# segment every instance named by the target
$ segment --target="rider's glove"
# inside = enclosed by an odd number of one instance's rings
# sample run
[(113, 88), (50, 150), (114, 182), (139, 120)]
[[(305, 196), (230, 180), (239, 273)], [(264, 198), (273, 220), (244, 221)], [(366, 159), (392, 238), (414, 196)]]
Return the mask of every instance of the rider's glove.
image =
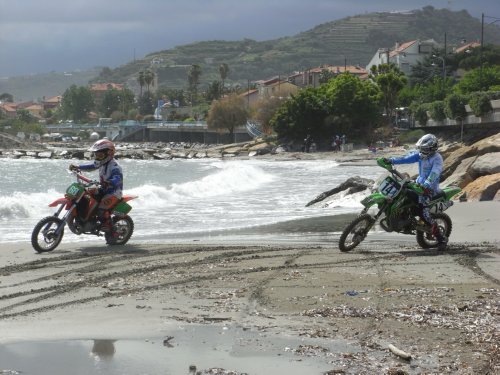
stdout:
[(424, 185), (420, 185), (420, 186), (423, 190), (423, 195), (431, 196), (433, 195), (432, 191), (433, 190), (428, 187), (429, 186)]
[(71, 171), (75, 171), (75, 172), (79, 171), (79, 167), (77, 165), (71, 164), (70, 163), (69, 170)]
[(387, 158), (382, 158), (382, 161), (386, 164), (392, 164), (392, 163), (391, 159)]
[(112, 183), (110, 181), (106, 180), (103, 181), (102, 180), (100, 184), (102, 189), (105, 190), (112, 186)]

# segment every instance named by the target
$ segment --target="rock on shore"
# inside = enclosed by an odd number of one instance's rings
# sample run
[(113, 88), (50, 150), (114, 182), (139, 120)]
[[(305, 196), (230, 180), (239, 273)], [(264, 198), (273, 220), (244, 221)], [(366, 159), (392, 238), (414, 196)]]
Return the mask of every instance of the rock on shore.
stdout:
[[(116, 158), (140, 159), (147, 160), (155, 159), (160, 160), (202, 158), (216, 158), (240, 156), (247, 156), (249, 157), (268, 154), (274, 152), (273, 145), (262, 140), (255, 140), (253, 141), (223, 145), (211, 145), (167, 142), (127, 143), (117, 143)], [(25, 144), (21, 147), (17, 144), (12, 148), (8, 148), (0, 149), (0, 158), (12, 158), (17, 159), (22, 158), (55, 159), (91, 159), (91, 154), (87, 151), (91, 144), (77, 143), (48, 143), (46, 144)]]
[(455, 145), (442, 152), (444, 160), (442, 179), (444, 179), (441, 183), (442, 186), (453, 185), (457, 185), (461, 187), (469, 201), (500, 200), (500, 133), (483, 139), (469, 146), (461, 145)]

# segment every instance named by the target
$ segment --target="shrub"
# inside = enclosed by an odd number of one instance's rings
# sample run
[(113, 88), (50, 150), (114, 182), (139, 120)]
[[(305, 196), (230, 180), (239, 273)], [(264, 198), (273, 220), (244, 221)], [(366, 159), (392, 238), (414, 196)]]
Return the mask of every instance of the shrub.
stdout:
[(492, 106), (489, 98), (487, 94), (483, 92), (477, 92), (470, 95), (469, 104), (475, 116), (481, 117), (492, 111)]
[(436, 121), (442, 121), (446, 119), (445, 108), (445, 106), (444, 101), (433, 101), (429, 106), (430, 117)]
[(415, 110), (414, 116), (416, 120), (420, 123), (421, 126), (425, 126), (428, 120), (427, 109), (428, 111), (428, 105), (426, 104), (420, 104)]
[(456, 120), (459, 119), (465, 119), (467, 113), (465, 107), (467, 101), (467, 97), (463, 95), (454, 93), (450, 95), (445, 98), (445, 113), (448, 118)]

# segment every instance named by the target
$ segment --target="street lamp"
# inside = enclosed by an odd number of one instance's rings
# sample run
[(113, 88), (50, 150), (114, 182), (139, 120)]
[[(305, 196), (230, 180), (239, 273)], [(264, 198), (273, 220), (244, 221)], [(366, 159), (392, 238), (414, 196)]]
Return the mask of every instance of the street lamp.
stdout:
[(480, 88), (482, 91), (483, 87), (483, 81), (482, 77), (483, 67), (483, 55), (484, 35), (484, 20), (485, 18), (489, 18), (493, 19), (493, 21), (486, 24), (488, 25), (493, 24), (500, 21), (500, 18), (488, 16), (485, 16), (483, 12), (482, 14), (481, 21), (481, 30), (480, 51)]
[[(442, 64), (442, 78), (443, 80), (442, 85), (443, 95), (445, 91), (446, 74), (445, 59), (442, 57), (436, 55), (432, 55), (433, 58), (436, 58), (441, 60)], [(437, 66), (433, 63), (432, 64), (433, 66)]]
[[(446, 77), (446, 73), (445, 62), (444, 58), (436, 55), (432, 55), (433, 58), (436, 58), (441, 60), (442, 64), (442, 75), (444, 81)], [(434, 66), (435, 66), (435, 64), (431, 64)]]

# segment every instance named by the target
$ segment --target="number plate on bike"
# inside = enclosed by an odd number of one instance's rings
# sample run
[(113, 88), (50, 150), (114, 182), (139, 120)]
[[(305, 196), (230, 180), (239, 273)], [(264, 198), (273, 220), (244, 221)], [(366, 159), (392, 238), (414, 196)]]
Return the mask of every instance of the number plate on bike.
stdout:
[(400, 189), (400, 185), (395, 180), (390, 177), (386, 177), (381, 183), (378, 188), (379, 191), (386, 196), (391, 197), (391, 198), (395, 196), (399, 190)]

